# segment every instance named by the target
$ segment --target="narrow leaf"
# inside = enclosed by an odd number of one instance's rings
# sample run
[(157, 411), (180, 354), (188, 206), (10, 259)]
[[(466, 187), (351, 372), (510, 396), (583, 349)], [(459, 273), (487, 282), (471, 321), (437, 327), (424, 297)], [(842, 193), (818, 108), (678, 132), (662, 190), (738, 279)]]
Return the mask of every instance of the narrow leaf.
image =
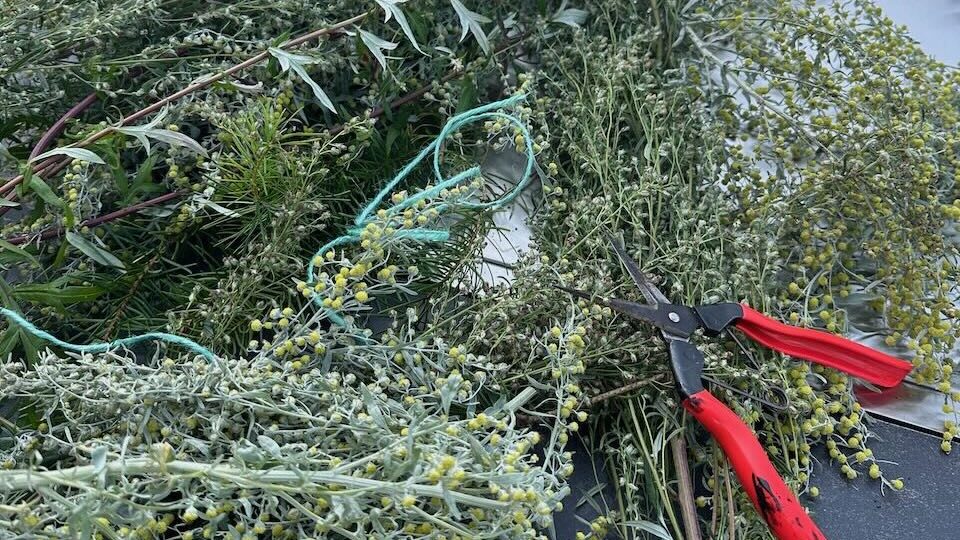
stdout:
[(149, 138), (173, 146), (179, 146), (184, 147), (200, 155), (206, 156), (207, 152), (197, 141), (182, 133), (175, 131), (164, 129), (142, 126), (135, 127), (124, 127), (116, 128), (117, 132), (136, 137), (143, 145), (148, 154), (150, 153), (150, 147)]
[(5, 240), (0, 239), (0, 249), (10, 252), (38, 266), (39, 266), (39, 263), (35, 257), (25, 250)]
[(257, 439), (259, 446), (276, 459), (282, 459), (282, 454), (280, 445), (270, 437), (263, 435), (259, 435)]
[(323, 106), (335, 114), (338, 114), (332, 102), (321, 88), (309, 75), (304, 67), (300, 65), (292, 65), (291, 69), (310, 86), (315, 96)]
[(158, 141), (167, 143), (172, 146), (181, 146), (191, 150), (195, 153), (201, 155), (206, 156), (207, 152), (197, 141), (186, 135), (180, 132), (164, 129), (154, 129), (149, 131), (146, 135)]
[(404, 14), (397, 4), (404, 0), (376, 0), (380, 7), (384, 9), (385, 13), (384, 22), (388, 22), (392, 17), (396, 19), (402, 30), (415, 49), (421, 53), (426, 54), (420, 47), (408, 22)]
[(197, 197), (196, 201), (200, 203), (202, 207), (208, 207), (213, 210), (225, 216), (230, 217), (237, 217), (240, 215), (234, 211), (220, 205), (208, 199)]
[(115, 267), (121, 269), (125, 268), (121, 261), (107, 250), (96, 245), (85, 238), (71, 231), (66, 231), (65, 236), (68, 242), (96, 262), (103, 265)]
[(31, 176), (28, 183), (28, 187), (33, 191), (45, 202), (57, 207), (63, 207), (64, 203), (40, 177), (36, 176)]
[(557, 11), (552, 18), (552, 22), (565, 24), (574, 28), (579, 28), (586, 20), (588, 13), (584, 10), (572, 8), (562, 9)]
[(483, 51), (488, 54), (490, 53), (490, 45), (486, 35), (481, 25), (483, 23), (489, 23), (490, 19), (472, 11), (467, 8), (458, 0), (450, 0), (460, 20), (462, 31), (460, 41), (463, 41), (469, 33), (472, 33)]
[(34, 163), (55, 155), (65, 155), (72, 158), (96, 164), (105, 164), (104, 160), (95, 153), (89, 150), (82, 148), (64, 147), (51, 150), (38, 155), (28, 161), (28, 163)]
[(640, 530), (654, 535), (658, 538), (666, 540), (672, 540), (673, 536), (670, 535), (663, 526), (644, 520), (632, 520), (623, 522), (623, 525), (627, 527)]
[[(6, 332), (0, 338), (0, 357), (5, 357), (19, 345), (23, 348), (25, 358), (29, 364), (34, 362), (38, 359), (39, 339), (27, 333), (20, 327), (16, 325), (9, 325)], [(5, 280), (0, 279), (0, 302), (5, 307), (17, 313), (22, 313), (21, 309), (12, 295), (12, 290)]]
[(97, 446), (91, 453), (91, 464), (93, 467), (94, 474), (99, 474), (105, 468), (106, 464), (107, 448), (104, 446)]
[(0, 197), (0, 207), (20, 207), (19, 203), (12, 201), (9, 200), (3, 197)]
[(380, 64), (383, 69), (387, 71), (387, 66), (386, 59), (382, 51), (386, 50), (391, 51), (397, 48), (398, 44), (383, 39), (371, 33), (362, 30), (359, 30), (361, 39)]
[(17, 285), (13, 290), (13, 295), (19, 300), (55, 306), (59, 306), (94, 301), (107, 291), (95, 286), (71, 285), (58, 287), (50, 283)]
[(282, 49), (272, 47), (267, 50), (277, 59), (283, 71), (292, 71), (311, 87), (315, 96), (322, 105), (335, 114), (338, 114), (332, 102), (321, 88), (310, 76), (307, 72), (305, 66), (316, 63), (320, 60), (309, 56), (296, 54), (288, 52)]
[(457, 106), (457, 113), (463, 112), (472, 108), (475, 107), (478, 102), (478, 89), (476, 84), (472, 75), (468, 74), (463, 77), (461, 84), (461, 91)]
[(149, 138), (147, 138), (142, 129), (132, 128), (118, 128), (118, 132), (119, 131), (123, 133), (134, 137), (138, 139), (138, 140), (144, 148), (147, 155), (150, 156), (151, 154), (151, 144)]
[(91, 453), (91, 464), (99, 485), (103, 485), (105, 483), (106, 471), (107, 446), (97, 446)]

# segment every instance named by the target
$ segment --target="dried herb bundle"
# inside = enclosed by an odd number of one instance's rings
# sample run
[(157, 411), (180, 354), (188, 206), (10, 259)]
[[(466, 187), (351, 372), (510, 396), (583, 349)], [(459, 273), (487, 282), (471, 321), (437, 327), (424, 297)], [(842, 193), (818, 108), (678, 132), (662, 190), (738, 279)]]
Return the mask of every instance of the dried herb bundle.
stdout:
[[(695, 2), (612, 2), (580, 7), (553, 2), (469, 4), (457, 1), (219, 4), (120, 1), (108, 15), (54, 2), (44, 23), (36, 6), (8, 6), (0, 44), (0, 132), (12, 181), (2, 185), (4, 222), (0, 261), (12, 279), (0, 285), (1, 302), (70, 340), (89, 341), (160, 329), (188, 335), (223, 354), (221, 363), (151, 349), (81, 358), (42, 352), (42, 344), (13, 325), (3, 330), (0, 406), (18, 412), (1, 426), (0, 537), (137, 537), (532, 538), (545, 534), (574, 471), (568, 442), (579, 433), (610, 472), (615, 499), (597, 502), (600, 516), (581, 537), (685, 538), (690, 502), (678, 500), (679, 468), (692, 468), (703, 536), (759, 539), (768, 534), (728, 472), (721, 453), (678, 412), (661, 346), (650, 330), (629, 325), (607, 310), (555, 293), (558, 283), (629, 297), (606, 237), (618, 233), (645, 269), (664, 277), (667, 294), (684, 303), (741, 299), (795, 324), (874, 333), (916, 363), (915, 378), (943, 390), (947, 415), (960, 397), (949, 393), (954, 369), (956, 253), (948, 234), (956, 215), (958, 74), (931, 59), (867, 0), (826, 6), (804, 1)], [(458, 111), (520, 91), (531, 95), (517, 111), (531, 127), (542, 189), (533, 191), (533, 246), (512, 269), (512, 283), (488, 286), (474, 274), (491, 214), (480, 211), (445, 217), (430, 210), (492, 195), (485, 180), (372, 219), (354, 242), (310, 259), (317, 247), (351, 230), (356, 211)], [(824, 444), (840, 474), (902, 489), (869, 448), (870, 429), (847, 377), (726, 340), (706, 349), (708, 375), (753, 395), (784, 389), (790, 410), (779, 416), (734, 391), (714, 390), (754, 428), (787, 481), (810, 497), (811, 446)], [(502, 160), (528, 142), (512, 125), (492, 120), (443, 146), (443, 160), (454, 172), (481, 162), (492, 144)], [(263, 60), (168, 104), (78, 150), (45, 151), (87, 138), (155, 101), (260, 55)], [(439, 223), (453, 228), (446, 242), (418, 242), (395, 232)], [(402, 205), (432, 180), (423, 170), (391, 204)], [(283, 50), (290, 37), (322, 29), (322, 40)], [(957, 433), (955, 419), (944, 424), (943, 452)], [(677, 440), (690, 449), (687, 464), (671, 450)]]

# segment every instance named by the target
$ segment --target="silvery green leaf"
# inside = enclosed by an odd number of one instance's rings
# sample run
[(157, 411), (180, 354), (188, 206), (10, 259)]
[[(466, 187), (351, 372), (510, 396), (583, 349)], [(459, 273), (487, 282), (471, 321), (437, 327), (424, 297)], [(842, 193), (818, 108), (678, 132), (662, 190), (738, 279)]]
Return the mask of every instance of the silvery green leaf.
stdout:
[(173, 146), (181, 146), (187, 148), (200, 155), (206, 156), (207, 152), (197, 141), (182, 133), (170, 130), (152, 127), (155, 123), (143, 126), (125, 127), (114, 128), (119, 132), (137, 138), (144, 147), (149, 156), (151, 148), (150, 140), (152, 139)]
[(448, 414), (450, 406), (459, 389), (459, 382), (454, 383), (450, 379), (440, 388), (440, 400), (442, 409), (444, 414)]
[(316, 63), (320, 60), (309, 56), (291, 53), (282, 49), (271, 47), (268, 50), (278, 61), (283, 71), (292, 71), (300, 78), (310, 86), (315, 96), (322, 105), (335, 114), (338, 114), (332, 102), (322, 89), (310, 76), (307, 72), (305, 66)]
[(247, 463), (260, 463), (264, 461), (264, 456), (261, 450), (248, 441), (244, 440), (233, 451), (233, 455), (242, 462)]
[(245, 514), (248, 518), (254, 516), (254, 510), (252, 505), (250, 502), (248, 497), (240, 497), (238, 500), (243, 508)]
[(483, 51), (488, 54), (491, 52), (489, 42), (485, 33), (482, 28), (481, 24), (490, 22), (490, 19), (472, 11), (467, 8), (458, 0), (450, 0), (460, 20), (462, 31), (460, 39), (461, 43), (469, 33), (472, 33)]
[(504, 405), (504, 410), (512, 413), (516, 411), (534, 397), (536, 391), (532, 388), (524, 388), (523, 390)]
[(489, 457), (489, 452), (478, 442), (474, 436), (470, 436), (468, 440), (470, 445), (471, 453), (473, 457), (475, 462), (480, 463), (484, 463)]
[(624, 522), (623, 525), (643, 531), (654, 535), (665, 540), (670, 540), (674, 537), (662, 526), (645, 520), (633, 520)]
[(553, 22), (565, 24), (574, 28), (579, 28), (586, 20), (588, 13), (584, 10), (573, 8), (564, 9), (561, 5), (561, 9), (554, 14), (551, 20)]
[(364, 515), (364, 511), (360, 506), (356, 498), (352, 496), (339, 496), (335, 495), (330, 497), (330, 510), (338, 517), (347, 520), (355, 519)]
[(165, 117), (168, 113), (168, 110), (165, 106), (151, 121), (144, 125), (139, 127), (149, 128), (153, 128), (160, 124)]
[(209, 455), (210, 446), (206, 443), (196, 438), (191, 437), (191, 438), (184, 438), (184, 444), (193, 448), (198, 452), (203, 455)]
[(3, 197), (0, 197), (0, 207), (16, 207), (20, 206), (19, 203), (11, 201)]
[(139, 214), (155, 217), (167, 217), (173, 214), (173, 209), (168, 206), (163, 207), (150, 207), (144, 208), (139, 211)]
[(456, 499), (453, 495), (453, 492), (446, 487), (446, 484), (443, 484), (442, 497), (452, 518), (455, 520), (459, 520), (461, 518)]
[(131, 136), (135, 137), (141, 144), (144, 148), (147, 155), (149, 156), (151, 153), (151, 144), (149, 138), (141, 131), (135, 131), (128, 128), (118, 128), (118, 131)]
[(671, 46), (675, 47), (682, 43), (685, 37), (686, 31), (686, 26), (681, 26), (677, 37)]
[(362, 384), (361, 388), (361, 396), (368, 414), (376, 426), (387, 428), (387, 423), (379, 406), (375, 401), (374, 397), (366, 386)]
[(97, 476), (99, 485), (103, 485), (105, 478), (106, 468), (107, 446), (98, 446), (91, 451), (91, 464), (93, 467), (93, 473)]
[(527, 380), (527, 384), (536, 389), (543, 391), (547, 391), (552, 388), (548, 385), (543, 383), (528, 375), (526, 378)]
[(654, 441), (652, 446), (653, 450), (652, 453), (659, 454), (662, 450), (665, 442), (664, 437), (665, 432), (661, 430), (657, 435)]
[[(380, 538), (387, 538), (388, 531), (383, 524), (386, 520), (379, 518), (383, 511), (375, 508), (371, 514), (372, 518), (371, 521), (371, 525), (373, 528), (373, 532), (378, 533), (373, 537)], [(391, 533), (396, 532), (391, 530)]]
[(258, 435), (257, 440), (258, 444), (273, 457), (277, 460), (282, 458), (281, 448), (279, 444), (270, 437), (263, 435)]
[(262, 81), (257, 83), (256, 85), (248, 85), (240, 83), (234, 80), (230, 80), (225, 83), (229, 85), (242, 92), (253, 93), (262, 93), (264, 86)]
[(197, 141), (182, 133), (175, 131), (164, 129), (154, 129), (147, 133), (147, 136), (168, 144), (172, 146), (181, 146), (189, 149), (200, 155), (206, 156), (207, 152)]
[(398, 283), (395, 286), (398, 290), (404, 293), (413, 296), (417, 295), (416, 294), (416, 292), (409, 288)]
[(388, 22), (392, 16), (396, 19), (402, 30), (415, 49), (423, 54), (426, 54), (419, 46), (417, 42), (410, 26), (404, 14), (397, 4), (401, 3), (406, 0), (376, 0), (380, 7), (384, 9), (385, 13), (385, 17), (384, 22)]
[(64, 147), (51, 150), (38, 155), (29, 160), (28, 163), (34, 163), (55, 155), (65, 155), (72, 158), (96, 164), (105, 164), (105, 162), (95, 153), (87, 149), (81, 148)]
[(93, 467), (93, 473), (98, 474), (105, 469), (106, 465), (107, 448), (104, 446), (97, 446), (91, 453), (91, 464)]
[(68, 242), (96, 262), (103, 265), (115, 267), (121, 269), (125, 268), (121, 261), (107, 250), (96, 245), (82, 236), (71, 231), (67, 231), (65, 235)]
[(360, 38), (380, 64), (383, 69), (387, 69), (386, 59), (382, 51), (386, 50), (391, 51), (397, 48), (398, 44), (383, 39), (373, 34), (360, 29)]
[(230, 217), (237, 217), (238, 215), (235, 211), (231, 210), (220, 205), (208, 199), (199, 197), (196, 200), (200, 203), (201, 207), (207, 208), (208, 207), (217, 212), (225, 216)]

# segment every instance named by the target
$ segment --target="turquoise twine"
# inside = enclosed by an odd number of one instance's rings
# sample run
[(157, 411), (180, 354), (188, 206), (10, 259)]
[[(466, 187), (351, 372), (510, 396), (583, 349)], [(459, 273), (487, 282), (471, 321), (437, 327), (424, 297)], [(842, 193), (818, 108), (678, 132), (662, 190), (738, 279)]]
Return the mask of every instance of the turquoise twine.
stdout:
[[(355, 219), (355, 225), (344, 234), (318, 249), (317, 255), (322, 255), (335, 246), (359, 240), (360, 234), (369, 222), (377, 207), (398, 183), (405, 179), (428, 154), (433, 151), (433, 172), (439, 182), (434, 186), (387, 209), (388, 215), (401, 212), (422, 200), (439, 195), (441, 191), (480, 176), (480, 167), (473, 167), (445, 180), (440, 170), (440, 146), (451, 134), (467, 124), (481, 120), (493, 118), (504, 120), (518, 127), (525, 140), (527, 162), (521, 179), (512, 190), (500, 198), (486, 203), (460, 203), (460, 207), (471, 209), (496, 209), (514, 200), (529, 183), (535, 160), (531, 137), (525, 125), (517, 117), (501, 112), (490, 112), (509, 107), (524, 99), (525, 95), (518, 95), (470, 110), (455, 116), (449, 120), (434, 141), (426, 147), (392, 179)], [(0, 308), (0, 313), (16, 323), (29, 334), (65, 349), (82, 353), (99, 353), (152, 340), (158, 340), (180, 345), (203, 356), (212, 361), (217, 359), (215, 354), (201, 345), (185, 337), (161, 332), (151, 332), (103, 343), (80, 345), (68, 343), (38, 328), (18, 313), (5, 308)], [(449, 238), (449, 230), (416, 229), (397, 231), (395, 236), (423, 242), (443, 242)], [(314, 283), (314, 266), (312, 257), (308, 265), (307, 278), (308, 283)], [(328, 310), (329, 319), (340, 326), (345, 326), (343, 319), (337, 314)], [(439, 213), (450, 209), (446, 204), (437, 206)]]
[[(384, 209), (388, 216), (400, 213), (423, 200), (438, 196), (444, 190), (469, 181), (480, 175), (480, 167), (473, 167), (445, 179), (440, 170), (441, 144), (455, 132), (465, 125), (487, 119), (502, 119), (517, 127), (525, 140), (525, 153), (527, 160), (523, 174), (513, 189), (499, 198), (488, 202), (464, 202), (457, 205), (461, 208), (481, 210), (500, 208), (514, 200), (529, 183), (535, 160), (532, 138), (524, 123), (514, 116), (496, 110), (510, 107), (523, 100), (526, 95), (521, 94), (469, 110), (449, 119), (437, 137), (393, 177), (357, 216), (352, 227), (343, 235), (323, 245), (309, 262), (307, 272), (307, 284), (314, 284), (315, 258), (322, 257), (331, 249), (340, 245), (359, 241), (361, 233), (370, 222), (378, 207), (397, 185), (406, 177), (433, 151), (433, 174), (439, 183), (390, 207)], [(421, 229), (397, 230), (392, 236), (423, 242), (442, 242), (448, 240), (450, 235), (449, 230)], [(340, 326), (345, 326), (345, 321), (334, 311), (322, 308), (326, 311), (329, 319)], [(441, 213), (450, 209), (450, 205), (440, 204), (435, 209)], [(314, 296), (313, 302), (322, 306), (320, 296)]]
[(0, 313), (14, 321), (26, 331), (36, 337), (52, 343), (62, 348), (82, 353), (95, 353), (104, 352), (121, 347), (131, 346), (148, 340), (159, 340), (181, 345), (203, 356), (209, 360), (215, 360), (216, 356), (211, 351), (191, 340), (184, 337), (166, 333), (156, 332), (147, 333), (116, 340), (110, 342), (85, 345), (78, 345), (65, 342), (59, 339), (45, 331), (38, 328), (19, 314), (6, 308), (0, 308)]

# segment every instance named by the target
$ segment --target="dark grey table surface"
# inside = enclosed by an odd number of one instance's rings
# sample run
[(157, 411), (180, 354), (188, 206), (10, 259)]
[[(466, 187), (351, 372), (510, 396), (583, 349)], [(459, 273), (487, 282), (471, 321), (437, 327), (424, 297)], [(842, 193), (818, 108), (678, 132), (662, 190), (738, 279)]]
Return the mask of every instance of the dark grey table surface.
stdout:
[(928, 540), (960, 540), (960, 452), (955, 451), (945, 456), (939, 449), (941, 438), (882, 421), (877, 420), (870, 426), (879, 439), (871, 445), (877, 458), (895, 462), (882, 465), (889, 478), (903, 477), (906, 486), (902, 492), (881, 494), (876, 481), (865, 479), (847, 481), (828, 461), (824, 449), (818, 449), (821, 462), (816, 466), (812, 479), (821, 489), (821, 496), (815, 501), (805, 501), (827, 537), (833, 539), (858, 539), (889, 540), (909, 538)]
[[(905, 484), (904, 491), (894, 492), (888, 489), (881, 495), (879, 481), (869, 480), (864, 473), (857, 480), (849, 481), (828, 458), (824, 448), (815, 449), (814, 454), (817, 458), (811, 483), (820, 488), (820, 498), (803, 501), (826, 536), (832, 540), (898, 540), (902, 539), (931, 540), (960, 540), (960, 450), (944, 456), (939, 449), (940, 439), (931, 435), (875, 419), (870, 426), (876, 437), (870, 441), (876, 458), (886, 461), (882, 467), (889, 478), (903, 477)], [(573, 539), (577, 530), (585, 530), (584, 520), (590, 521), (598, 512), (589, 504), (576, 505), (597, 485), (589, 456), (580, 448), (575, 457), (576, 472), (571, 480), (572, 492), (565, 503), (565, 510), (554, 518), (557, 540)], [(597, 463), (598, 475), (605, 475), (601, 464)]]

